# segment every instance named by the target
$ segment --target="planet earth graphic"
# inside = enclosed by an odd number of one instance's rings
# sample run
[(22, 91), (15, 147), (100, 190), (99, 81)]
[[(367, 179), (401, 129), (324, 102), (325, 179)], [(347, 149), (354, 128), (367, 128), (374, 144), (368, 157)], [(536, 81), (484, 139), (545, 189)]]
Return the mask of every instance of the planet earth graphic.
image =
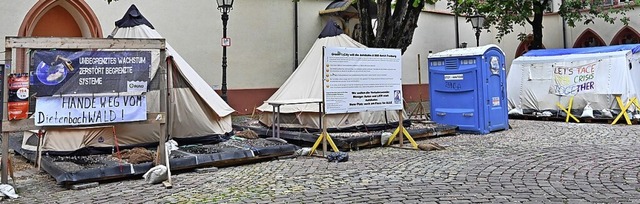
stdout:
[(38, 65), (36, 69), (36, 73), (35, 73), (37, 77), (43, 84), (48, 85), (56, 85), (60, 83), (66, 78), (67, 72), (63, 64), (59, 64), (55, 65), (52, 66), (46, 63), (41, 61)]

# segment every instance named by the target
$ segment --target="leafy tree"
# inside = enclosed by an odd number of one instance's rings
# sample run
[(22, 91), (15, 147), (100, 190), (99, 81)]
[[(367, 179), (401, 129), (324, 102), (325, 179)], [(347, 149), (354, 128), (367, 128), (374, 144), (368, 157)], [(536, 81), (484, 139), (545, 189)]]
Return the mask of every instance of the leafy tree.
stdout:
[[(412, 42), (412, 40), (419, 16), (423, 8), (426, 3), (433, 4), (437, 0), (378, 0), (374, 1), (370, 0), (356, 0), (360, 18), (360, 39), (355, 39), (369, 47), (390, 48), (397, 48), (401, 49), (403, 54)], [(369, 10), (372, 6), (376, 6), (377, 3), (377, 24), (375, 27), (376, 31), (374, 33), (374, 27)]]
[[(576, 22), (584, 22), (584, 24), (594, 23), (594, 19), (599, 18), (605, 21), (605, 22), (613, 24), (618, 20), (625, 25), (627, 25), (630, 19), (629, 17), (624, 15), (627, 11), (633, 10), (635, 5), (640, 5), (640, 0), (629, 1), (629, 3), (621, 3), (620, 6), (604, 5), (604, 1), (593, 1), (571, 0), (567, 0), (561, 5), (559, 13), (566, 19), (568, 25), (574, 27)], [(623, 15), (620, 19), (611, 14)]]
[[(451, 9), (456, 13), (470, 15), (478, 13), (485, 16), (484, 28), (493, 27), (497, 30), (496, 39), (501, 40), (503, 36), (513, 32), (513, 25), (523, 26), (530, 25), (533, 32), (533, 38), (530, 49), (541, 49), (543, 36), (542, 32), (543, 26), (543, 14), (547, 11), (551, 11), (551, 6), (552, 0), (485, 0), (481, 1), (475, 0), (450, 0), (448, 4)], [(593, 23), (595, 19), (599, 18), (609, 23), (614, 23), (618, 20), (627, 26), (629, 17), (623, 15), (628, 11), (632, 10), (634, 6), (639, 4), (640, 0), (633, 0), (633, 2), (616, 6), (609, 5), (605, 5), (603, 0), (564, 0), (559, 9), (560, 16), (564, 18), (569, 26), (574, 27), (576, 22)], [(519, 33), (519, 39), (523, 40), (527, 34)], [(624, 16), (618, 19), (618, 15)]]

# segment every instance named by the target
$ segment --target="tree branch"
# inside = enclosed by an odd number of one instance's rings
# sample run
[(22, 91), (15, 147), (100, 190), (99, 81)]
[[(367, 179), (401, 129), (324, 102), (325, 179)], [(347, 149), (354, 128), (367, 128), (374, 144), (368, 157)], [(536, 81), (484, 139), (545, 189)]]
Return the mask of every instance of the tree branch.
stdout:
[(369, 47), (373, 45), (373, 40), (375, 36), (373, 34), (373, 29), (371, 21), (371, 16), (369, 15), (369, 11), (370, 1), (368, 0), (358, 0), (357, 4), (360, 15), (360, 24), (361, 34), (360, 39), (355, 39), (357, 40), (361, 43)]
[(409, 45), (412, 43), (414, 33), (417, 26), (417, 22), (425, 4), (425, 0), (420, 0), (416, 8), (410, 1), (407, 5), (407, 9), (402, 22), (400, 29), (397, 29), (401, 32), (396, 36), (401, 36), (400, 40), (396, 40), (397, 44), (391, 47), (400, 48), (402, 53), (404, 53)]
[(387, 31), (391, 25), (388, 22), (392, 20), (391, 11), (391, 0), (379, 0), (377, 4), (378, 12), (377, 21), (376, 34), (374, 42), (377, 45), (384, 44), (383, 40), (384, 41), (387, 40)]

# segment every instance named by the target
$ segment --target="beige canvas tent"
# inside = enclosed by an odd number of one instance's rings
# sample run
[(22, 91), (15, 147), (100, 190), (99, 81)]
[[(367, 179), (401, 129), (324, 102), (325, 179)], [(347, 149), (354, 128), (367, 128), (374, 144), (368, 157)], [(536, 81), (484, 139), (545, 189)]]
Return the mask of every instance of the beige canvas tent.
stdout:
[[(323, 47), (350, 47), (365, 48), (365, 46), (347, 36), (338, 26), (335, 22), (329, 21), (312, 47), (299, 66), (285, 82), (267, 101), (310, 101), (323, 99), (322, 76)], [(333, 129), (347, 129), (357, 127), (362, 127), (383, 126), (390, 123), (397, 122), (399, 119), (397, 111), (373, 111), (371, 112), (348, 113), (342, 114), (331, 114), (326, 116), (327, 127)], [(320, 129), (319, 106), (315, 103), (307, 104), (285, 105), (280, 107), (280, 126), (286, 128), (299, 128)], [(272, 126), (273, 122), (273, 107), (267, 103), (265, 103), (257, 108), (262, 112), (260, 116), (260, 122), (267, 126)]]
[[(180, 144), (204, 142), (219, 139), (219, 135), (227, 134), (232, 131), (231, 113), (235, 111), (225, 102), (216, 93), (174, 49), (167, 43), (167, 58), (161, 59), (158, 51), (152, 54), (154, 58), (151, 73), (152, 77), (146, 99), (148, 112), (160, 112), (160, 97), (158, 81), (160, 75), (157, 71), (160, 60), (168, 60), (174, 69), (173, 82), (174, 89), (170, 90), (169, 119), (168, 123), (170, 136)], [(65, 128), (47, 129), (42, 146), (43, 151), (71, 153), (86, 148), (92, 149), (103, 147), (112, 148), (115, 144), (115, 138), (119, 146), (134, 146), (157, 143), (160, 137), (160, 126), (156, 124), (144, 124), (146, 125), (121, 123), (107, 126), (75, 128)], [(119, 38), (163, 38), (141, 14), (133, 4), (122, 19), (116, 22), (116, 28), (110, 37)], [(25, 132), (22, 147), (27, 150), (36, 150), (37, 140), (32, 132)]]

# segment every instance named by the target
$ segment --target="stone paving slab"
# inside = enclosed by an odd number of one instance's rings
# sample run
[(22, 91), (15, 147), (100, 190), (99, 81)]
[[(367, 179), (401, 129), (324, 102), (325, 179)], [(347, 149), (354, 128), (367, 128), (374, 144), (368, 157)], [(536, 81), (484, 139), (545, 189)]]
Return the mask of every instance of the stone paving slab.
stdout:
[(435, 142), (447, 146), (446, 150), (429, 152), (390, 148), (375, 148), (349, 152), (349, 162), (329, 163), (326, 159), (314, 157), (302, 157), (224, 168), (211, 172), (184, 172), (173, 175), (173, 189), (166, 189), (161, 185), (150, 185), (139, 179), (102, 183), (98, 187), (80, 190), (69, 190), (55, 184), (55, 180), (45, 173), (33, 173), (29, 176), (21, 175), (16, 182), (21, 198), (4, 202), (19, 203), (90, 203), (100, 202), (117, 203), (501, 203), (640, 203), (640, 126), (511, 120), (512, 129), (485, 135), (464, 134), (418, 141), (418, 143)]

